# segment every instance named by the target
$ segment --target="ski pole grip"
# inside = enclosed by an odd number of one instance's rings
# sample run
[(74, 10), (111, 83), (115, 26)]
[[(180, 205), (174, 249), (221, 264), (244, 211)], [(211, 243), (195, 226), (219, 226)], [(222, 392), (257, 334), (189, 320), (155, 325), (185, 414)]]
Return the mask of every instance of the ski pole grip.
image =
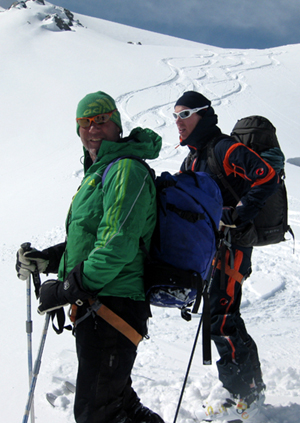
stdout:
[[(40, 276), (37, 268), (37, 266), (33, 272), (32, 271), (33, 282), (35, 289), (35, 293), (37, 300), (39, 297), (39, 291), (41, 283)], [(26, 242), (22, 244), (21, 243), (21, 247), (25, 253), (31, 250), (31, 244), (30, 242)], [(32, 260), (33, 262), (35, 261), (33, 260)]]
[(21, 244), (21, 248), (22, 248), (24, 252), (27, 252), (31, 250), (31, 244), (30, 242), (26, 242)]

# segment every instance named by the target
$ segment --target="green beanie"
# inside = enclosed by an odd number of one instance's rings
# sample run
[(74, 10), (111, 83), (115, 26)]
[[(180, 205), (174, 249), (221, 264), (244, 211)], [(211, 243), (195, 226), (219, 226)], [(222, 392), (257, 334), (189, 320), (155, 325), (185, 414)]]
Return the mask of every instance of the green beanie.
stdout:
[[(112, 111), (112, 110), (116, 109), (116, 105), (114, 99), (104, 92), (100, 91), (94, 93), (88, 94), (78, 103), (76, 114), (76, 118), (88, 117), (92, 117), (103, 113), (107, 113)], [(120, 114), (117, 109), (111, 116), (111, 120), (119, 127), (122, 133), (122, 127)], [(79, 136), (79, 126), (77, 122), (77, 133)]]

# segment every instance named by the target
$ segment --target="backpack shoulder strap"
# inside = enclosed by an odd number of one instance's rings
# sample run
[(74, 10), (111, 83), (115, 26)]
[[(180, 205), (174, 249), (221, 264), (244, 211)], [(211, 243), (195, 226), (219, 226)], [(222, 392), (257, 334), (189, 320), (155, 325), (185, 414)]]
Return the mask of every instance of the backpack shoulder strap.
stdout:
[[(122, 156), (117, 158), (110, 163), (109, 164), (105, 170), (102, 176), (102, 186), (104, 185), (105, 179), (112, 165), (120, 160), (127, 158), (136, 160), (143, 164), (148, 171), (154, 183), (155, 183), (155, 171), (146, 163), (144, 159), (143, 159), (138, 156), (132, 155), (128, 155), (126, 156)], [(140, 248), (148, 258), (148, 260), (151, 260), (150, 254), (146, 248), (144, 240), (141, 237), (139, 241), (139, 246)]]
[(216, 159), (214, 149), (216, 144), (224, 138), (218, 137), (217, 138), (213, 138), (207, 145), (206, 147), (207, 149), (207, 162), (209, 167), (211, 171), (221, 179), (221, 176), (218, 175), (222, 173), (222, 172), (219, 164)]
[(219, 164), (216, 158), (214, 149), (216, 144), (223, 139), (225, 139), (224, 136), (220, 136), (211, 140), (207, 145), (207, 163), (212, 173), (216, 175), (218, 177), (225, 188), (230, 191), (230, 192), (237, 201), (238, 203), (240, 200), (240, 198), (228, 182), (226, 178), (222, 172), (221, 166)]
[(145, 160), (137, 156), (133, 155), (129, 155), (125, 156), (122, 156), (117, 158), (111, 162), (109, 164), (105, 170), (102, 176), (102, 185), (104, 185), (105, 180), (108, 173), (113, 164), (119, 161), (120, 160), (127, 158), (136, 160), (143, 164), (146, 168), (150, 174), (150, 175), (154, 182), (155, 180), (155, 172), (145, 161)]

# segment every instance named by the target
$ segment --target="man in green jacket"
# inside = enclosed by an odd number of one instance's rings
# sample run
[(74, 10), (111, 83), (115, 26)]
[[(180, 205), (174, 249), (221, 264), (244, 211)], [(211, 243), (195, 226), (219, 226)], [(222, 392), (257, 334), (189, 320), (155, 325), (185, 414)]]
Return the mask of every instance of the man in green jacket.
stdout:
[[(142, 405), (131, 385), (131, 371), (134, 363), (138, 343), (147, 333), (147, 321), (150, 315), (149, 306), (146, 302), (143, 285), (143, 267), (145, 256), (140, 246), (141, 240), (148, 249), (156, 221), (156, 192), (154, 182), (147, 168), (139, 160), (127, 157), (135, 155), (142, 159), (154, 159), (158, 157), (161, 146), (161, 137), (149, 129), (135, 128), (127, 138), (122, 138), (122, 127), (120, 115), (112, 98), (103, 91), (86, 95), (79, 103), (77, 109), (77, 132), (83, 144), (84, 156), (84, 177), (81, 185), (73, 199), (66, 220), (66, 242), (41, 251), (33, 249), (26, 252), (22, 248), (18, 251), (16, 268), (20, 279), (25, 280), (35, 268), (44, 273), (58, 273), (58, 280), (49, 280), (41, 285), (38, 312), (43, 314), (70, 304), (76, 305), (76, 344), (78, 360), (78, 368), (74, 414), (77, 423), (163, 423), (162, 419), (155, 413)], [(103, 175), (108, 168), (104, 179)]]

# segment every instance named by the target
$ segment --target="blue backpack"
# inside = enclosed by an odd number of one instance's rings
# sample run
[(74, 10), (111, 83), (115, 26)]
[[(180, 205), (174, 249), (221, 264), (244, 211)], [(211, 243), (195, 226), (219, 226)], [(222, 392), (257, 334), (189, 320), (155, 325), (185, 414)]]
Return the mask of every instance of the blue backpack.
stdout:
[(151, 305), (166, 307), (176, 307), (182, 310), (182, 316), (189, 320), (187, 308), (194, 304), (193, 313), (198, 311), (205, 281), (208, 277), (214, 255), (216, 251), (218, 239), (218, 230), (222, 212), (222, 198), (219, 187), (213, 179), (205, 173), (188, 171), (177, 175), (172, 175), (168, 172), (163, 172), (160, 177), (155, 178), (154, 172), (144, 160), (135, 156), (125, 156), (117, 159), (108, 165), (102, 177), (102, 184), (104, 182), (106, 175), (113, 163), (124, 158), (130, 158), (138, 160), (147, 168), (154, 180), (157, 192), (157, 204), (158, 210), (156, 227), (152, 239), (150, 251), (146, 250), (142, 240), (140, 240), (140, 246), (147, 256), (145, 263), (144, 278), (146, 296)]

